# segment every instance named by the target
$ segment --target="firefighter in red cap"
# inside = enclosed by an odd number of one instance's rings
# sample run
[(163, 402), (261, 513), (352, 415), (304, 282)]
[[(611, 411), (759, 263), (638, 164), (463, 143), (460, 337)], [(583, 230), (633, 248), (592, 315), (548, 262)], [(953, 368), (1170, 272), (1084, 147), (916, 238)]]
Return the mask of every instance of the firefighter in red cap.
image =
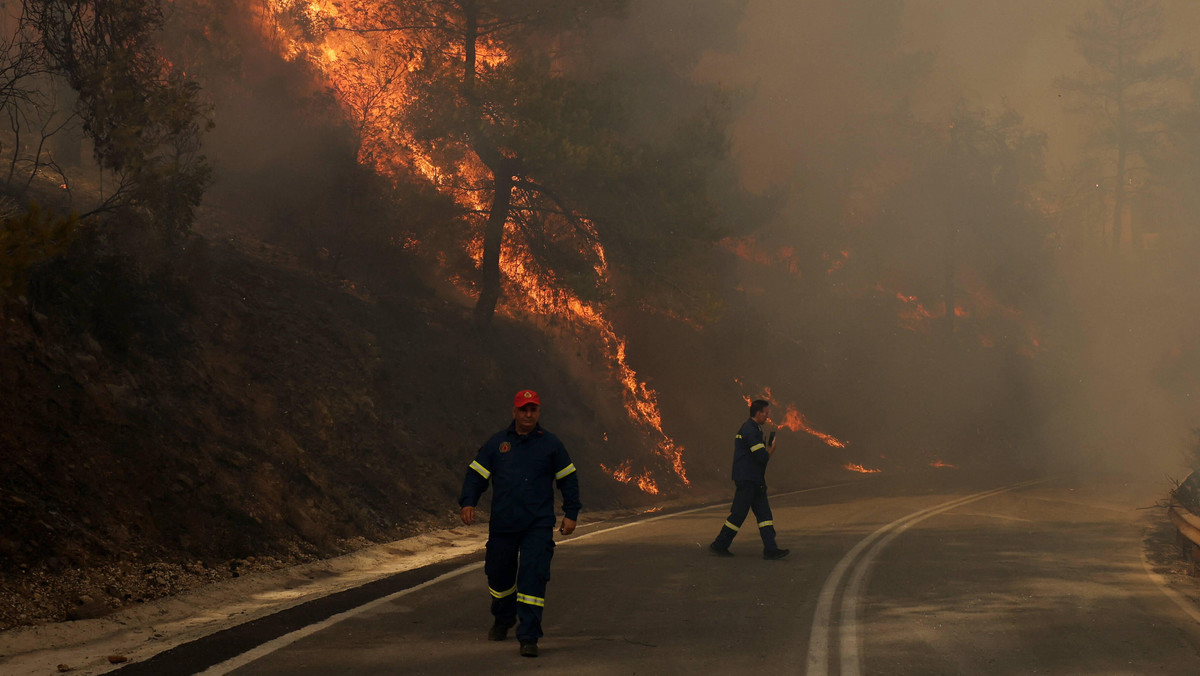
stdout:
[(576, 469), (561, 441), (539, 425), (540, 398), (533, 390), (522, 390), (514, 396), (513, 423), (483, 444), (467, 471), (459, 501), (462, 523), (469, 525), (474, 522), (476, 505), (490, 484), (493, 490), (485, 565), (494, 622), (488, 633), (488, 640), (503, 641), (516, 623), (521, 656), (537, 657), (546, 589), (554, 547), (553, 530), (555, 524), (554, 485), (562, 492), (564, 515), (558, 531), (566, 536), (574, 531), (581, 506)]

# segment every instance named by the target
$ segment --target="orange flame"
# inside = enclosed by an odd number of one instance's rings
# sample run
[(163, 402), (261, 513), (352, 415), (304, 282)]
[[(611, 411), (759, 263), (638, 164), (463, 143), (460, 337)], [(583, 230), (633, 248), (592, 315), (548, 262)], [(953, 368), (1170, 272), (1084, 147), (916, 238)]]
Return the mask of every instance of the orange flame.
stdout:
[[(626, 355), (626, 341), (616, 333), (612, 325), (598, 309), (567, 290), (553, 287), (537, 272), (532, 255), (522, 242), (509, 241), (502, 254), (500, 267), (506, 278), (521, 292), (525, 311), (550, 317), (568, 317), (578, 327), (592, 332), (597, 338), (603, 353), (612, 365), (614, 376), (624, 389), (624, 406), (629, 417), (637, 423), (649, 427), (657, 440), (653, 451), (668, 461), (674, 472), (685, 485), (689, 485), (683, 457), (684, 448), (664, 432), (656, 391), (640, 380), (636, 371), (629, 365)], [(597, 274), (603, 278), (607, 276), (607, 260), (597, 238), (592, 240), (597, 261)], [(471, 253), (477, 260), (481, 260), (482, 248), (475, 248)], [(642, 489), (652, 493), (658, 492), (652, 481), (648, 482), (652, 490)], [(592, 232), (590, 223), (586, 223), (588, 232)]]
[(654, 481), (650, 477), (650, 473), (648, 472), (643, 475), (637, 477), (636, 479), (638, 487), (644, 492), (651, 494), (658, 494), (658, 489)]
[[(418, 172), (473, 213), (487, 213), (486, 191), (469, 189), (487, 180), (487, 168), (468, 152), (453, 169), (441, 168), (432, 151), (390, 122), (409, 102), (409, 78), (422, 66), (419, 49), (410, 48), (416, 39), (402, 31), (325, 31), (313, 39), (285, 25), (298, 10), (302, 15), (301, 25), (324, 26), (355, 13), (378, 16), (378, 8), (369, 8), (360, 3), (341, 4), (327, 0), (311, 0), (305, 4), (293, 6), (289, 0), (268, 0), (259, 10), (262, 32), (287, 60), (307, 60), (323, 75), (362, 137), (358, 161), (388, 176), (400, 167)], [(520, 290), (519, 308), (529, 313), (568, 319), (578, 329), (585, 329), (596, 335), (619, 383), (624, 389), (625, 409), (635, 422), (649, 427), (657, 438), (654, 451), (667, 460), (684, 485), (688, 484), (682, 455), (684, 449), (664, 433), (655, 390), (639, 380), (625, 358), (625, 340), (618, 336), (598, 308), (559, 288), (539, 270), (528, 247), (517, 237), (505, 237), (500, 266), (508, 285)], [(585, 221), (581, 225), (586, 241), (584, 250), (592, 257), (598, 280), (607, 278), (607, 259), (592, 224)], [(498, 44), (483, 37), (476, 46), (478, 63), (491, 68), (503, 63), (509, 57)], [(465, 248), (477, 264), (482, 260), (482, 235), (477, 235)], [(658, 488), (647, 473), (635, 479), (645, 492), (656, 493)], [(460, 286), (471, 286), (460, 278)]]
[(844, 249), (839, 251), (837, 257), (832, 256), (827, 252), (822, 254), (822, 258), (828, 263), (826, 274), (832, 274), (843, 267), (850, 258), (850, 254), (849, 250)]
[[(804, 415), (800, 413), (795, 405), (790, 403), (786, 406), (784, 422), (778, 424), (779, 429), (787, 429), (794, 432), (802, 431), (817, 437), (829, 446), (837, 448), (845, 448), (848, 443), (829, 434), (819, 431), (811, 426)], [(768, 401), (773, 401), (774, 397), (770, 387), (764, 387), (762, 395), (758, 398)], [(748, 406), (752, 403), (752, 397), (745, 395), (741, 395)], [(735, 378), (735, 382), (741, 384), (740, 380)]]
[(792, 431), (803, 431), (817, 437), (829, 446), (836, 448), (845, 448), (848, 443), (831, 435), (813, 428), (809, 423), (803, 414), (802, 415), (794, 405), (788, 404), (786, 408), (786, 416), (783, 422), (778, 425), (782, 429), (788, 429)]
[[(1034, 357), (1041, 349), (1038, 327), (1025, 317), (1019, 309), (1002, 303), (983, 284), (971, 270), (963, 268), (956, 275), (956, 283), (966, 294), (966, 306), (956, 303), (953, 310), (955, 318), (974, 318), (980, 320), (998, 319), (1014, 323), (1021, 327), (1025, 340), (1016, 346), (1017, 351), (1024, 356)], [(875, 291), (895, 298), (906, 306), (899, 312), (901, 326), (913, 332), (927, 330), (927, 321), (946, 317), (946, 304), (942, 301), (928, 307), (915, 296), (888, 289), (881, 284), (876, 284)], [(992, 348), (996, 346), (995, 338), (985, 333), (979, 333), (979, 341), (982, 346)]]
[(956, 468), (956, 465), (946, 463), (940, 460), (937, 460), (928, 464), (930, 467), (939, 468)]
[(640, 475), (633, 475), (631, 468), (632, 461), (626, 460), (620, 465), (614, 468), (610, 468), (602, 463), (600, 465), (601, 469), (609, 474), (616, 480), (624, 484), (634, 483), (644, 492), (653, 495), (660, 493), (657, 486), (651, 476), (651, 472), (647, 471)]
[(799, 266), (799, 259), (793, 246), (783, 246), (775, 253), (765, 252), (754, 237), (749, 237), (738, 239), (727, 237), (719, 243), (741, 259), (763, 266), (771, 266), (777, 263), (783, 264), (788, 273), (796, 277), (801, 277), (802, 273)]
[(883, 470), (877, 469), (867, 468), (860, 464), (856, 463), (848, 463), (842, 467), (850, 471), (866, 474), (880, 473)]

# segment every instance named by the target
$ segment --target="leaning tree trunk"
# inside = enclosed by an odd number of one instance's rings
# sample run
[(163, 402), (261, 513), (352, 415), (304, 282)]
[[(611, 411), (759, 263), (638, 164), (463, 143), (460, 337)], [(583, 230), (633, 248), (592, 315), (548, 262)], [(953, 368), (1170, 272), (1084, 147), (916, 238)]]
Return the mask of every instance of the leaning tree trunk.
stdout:
[(493, 176), (493, 199), (484, 232), (480, 285), (480, 293), (474, 311), (476, 323), (482, 326), (490, 324), (496, 306), (500, 296), (501, 280), (499, 264), (505, 226), (507, 222), (515, 183), (512, 169), (509, 161), (500, 161), (499, 166), (491, 167)]
[(480, 278), (480, 293), (474, 311), (475, 322), (480, 326), (490, 325), (501, 291), (501, 278), (499, 264), (505, 226), (508, 219), (514, 184), (514, 172), (508, 159), (487, 140), (482, 128), (482, 107), (475, 90), (479, 12), (479, 8), (475, 0), (462, 0), (459, 6), (463, 17), (463, 56), (462, 93), (464, 100), (471, 110), (471, 149), (492, 174), (493, 196), (484, 231)]

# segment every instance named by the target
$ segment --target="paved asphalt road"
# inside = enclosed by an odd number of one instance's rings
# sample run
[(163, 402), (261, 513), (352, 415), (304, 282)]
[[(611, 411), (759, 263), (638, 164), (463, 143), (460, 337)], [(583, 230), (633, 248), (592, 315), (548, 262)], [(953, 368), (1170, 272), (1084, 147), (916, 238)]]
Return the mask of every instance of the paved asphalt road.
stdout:
[(1143, 564), (1142, 541), (1146, 512), (1165, 487), (1048, 479), (1038, 482), (964, 481), (950, 469), (918, 479), (919, 487), (902, 487), (896, 480), (880, 479), (772, 496), (780, 543), (793, 551), (785, 561), (764, 561), (752, 524), (736, 538), (733, 558), (711, 557), (705, 549), (725, 517), (724, 506), (695, 510), (613, 529), (604, 523), (558, 546), (547, 596), (541, 658), (521, 658), (514, 640), (487, 642), (489, 596), (480, 564), (457, 569), (414, 590), (396, 594), (212, 668), (207, 674), (264, 675), (546, 673), (587, 674), (999, 674), (1200, 674), (1200, 611), (1163, 591)]

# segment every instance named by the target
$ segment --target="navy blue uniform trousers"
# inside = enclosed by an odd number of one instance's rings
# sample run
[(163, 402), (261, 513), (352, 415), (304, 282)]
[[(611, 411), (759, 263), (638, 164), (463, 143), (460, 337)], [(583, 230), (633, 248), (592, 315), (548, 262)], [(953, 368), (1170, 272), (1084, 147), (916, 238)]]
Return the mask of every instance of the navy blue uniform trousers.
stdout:
[(729, 516), (715, 540), (714, 546), (727, 549), (740, 529), (751, 508), (758, 521), (759, 532), (766, 552), (776, 549), (776, 535), (771, 511), (767, 496), (767, 487), (763, 482), (742, 480), (735, 482), (736, 490)]
[(552, 527), (535, 527), (516, 532), (491, 532), (486, 546), (485, 573), (492, 598), (491, 611), (496, 620), (508, 624), (518, 618), (517, 638), (522, 641), (535, 641), (543, 635), (541, 624), (547, 583), (550, 578), (551, 562), (555, 546)]

